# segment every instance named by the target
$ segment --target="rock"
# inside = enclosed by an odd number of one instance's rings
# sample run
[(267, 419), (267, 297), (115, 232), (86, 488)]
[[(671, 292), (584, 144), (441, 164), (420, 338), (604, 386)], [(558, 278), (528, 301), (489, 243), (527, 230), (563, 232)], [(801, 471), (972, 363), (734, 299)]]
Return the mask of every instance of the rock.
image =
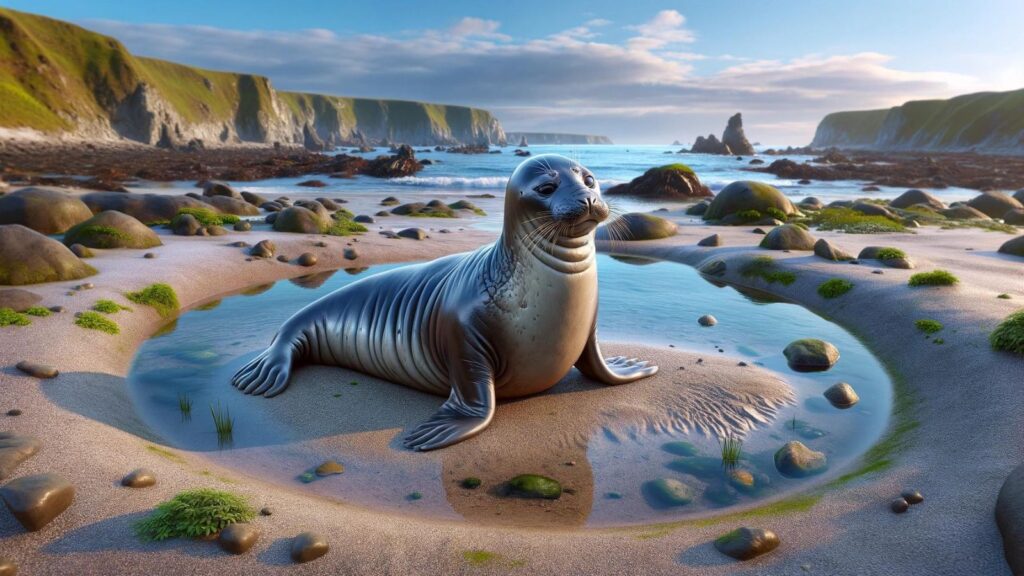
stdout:
[(203, 201), (207, 204), (214, 207), (220, 212), (227, 214), (242, 216), (253, 216), (259, 214), (259, 208), (250, 204), (244, 200), (232, 198), (227, 196), (211, 196), (209, 197), (204, 197)]
[(220, 181), (208, 181), (203, 184), (203, 196), (209, 197), (220, 196), (241, 200), (244, 198), (243, 196), (227, 183)]
[(649, 503), (657, 507), (673, 507), (686, 505), (692, 502), (695, 495), (693, 489), (685, 483), (673, 478), (660, 478), (644, 484), (643, 489), (648, 499)]
[(270, 258), (274, 256), (275, 250), (275, 246), (271, 240), (262, 240), (255, 245), (250, 251), (250, 255), (262, 258)]
[(721, 142), (730, 149), (731, 153), (737, 155), (751, 155), (755, 154), (755, 150), (746, 137), (743, 129), (741, 113), (737, 113), (728, 119), (727, 125), (723, 133)]
[(972, 207), (965, 205), (957, 205), (940, 211), (940, 214), (951, 220), (989, 220), (990, 218), (984, 213)]
[(508, 490), (511, 495), (523, 498), (550, 499), (558, 499), (562, 493), (562, 487), (558, 481), (548, 477), (534, 474), (524, 474), (515, 477), (508, 482)]
[(727, 264), (723, 261), (718, 259), (703, 263), (698, 269), (699, 272), (707, 276), (716, 277), (724, 276), (727, 270)]
[(63, 240), (64, 244), (70, 246), (77, 243), (92, 248), (124, 248), (143, 249), (163, 245), (155, 232), (147, 226), (133, 217), (117, 211), (109, 210), (100, 213), (70, 228), (64, 235)]
[(707, 209), (711, 202), (705, 200), (689, 206), (684, 213), (687, 215), (701, 216), (706, 213)]
[(825, 239), (818, 239), (815, 243), (813, 249), (815, 255), (824, 259), (834, 261), (844, 261), (853, 260), (853, 256), (839, 248), (834, 246)]
[(946, 205), (936, 197), (919, 189), (910, 189), (891, 201), (889, 205), (894, 208), (905, 209), (916, 205), (923, 204), (937, 211), (946, 209)]
[(705, 327), (711, 327), (717, 325), (717, 320), (714, 316), (710, 315), (704, 315), (698, 318), (698, 325)]
[(698, 136), (690, 150), (691, 153), (695, 153), (725, 155), (733, 155), (732, 150), (718, 139), (715, 135), (710, 134), (706, 137)]
[(23, 411), (19, 409), (15, 408), (7, 411), (5, 415), (13, 417), (19, 416), (23, 414)]
[(371, 216), (367, 215), (358, 215), (353, 218), (355, 222), (372, 224), (375, 223), (375, 219)]
[(713, 234), (698, 241), (697, 245), (705, 247), (715, 247), (720, 246), (723, 244), (721, 235), (717, 234)]
[(211, 225), (205, 227), (206, 235), (211, 236), (222, 236), (228, 234), (228, 232), (223, 226), (217, 225)]
[(327, 460), (318, 466), (315, 470), (316, 475), (322, 477), (341, 474), (344, 472), (344, 467), (335, 460)]
[(326, 554), (329, 550), (329, 546), (326, 539), (321, 535), (311, 532), (302, 532), (293, 539), (291, 546), (290, 555), (293, 561), (297, 563), (305, 563), (316, 559)]
[(790, 343), (784, 350), (784, 354), (787, 359), (789, 367), (796, 371), (806, 372), (827, 370), (839, 360), (839, 351), (830, 343), (817, 339), (801, 339)]
[(318, 202), (328, 210), (333, 211), (339, 210), (342, 207), (335, 200), (328, 198), (324, 197), (316, 198), (317, 203)]
[(126, 487), (137, 488), (141, 488), (150, 487), (156, 484), (157, 480), (155, 475), (149, 468), (139, 468), (124, 476), (121, 480), (121, 485)]
[(396, 206), (400, 204), (400, 200), (393, 196), (389, 196), (380, 201), (380, 205), (385, 206)]
[(734, 216), (741, 212), (756, 211), (763, 215), (769, 215), (776, 210), (787, 216), (797, 214), (797, 210), (789, 199), (776, 188), (762, 182), (746, 181), (736, 181), (723, 188), (712, 200), (707, 210), (703, 216), (704, 220), (721, 220), (729, 216)]
[(914, 269), (915, 266), (912, 260), (906, 257), (902, 257), (898, 258), (889, 258), (881, 260), (882, 264), (890, 268), (903, 269)]
[(784, 476), (795, 478), (802, 478), (823, 472), (827, 467), (827, 458), (823, 453), (812, 450), (798, 441), (789, 441), (775, 453), (774, 459), (777, 470)]
[(263, 210), (270, 212), (276, 212), (281, 210), (286, 207), (276, 202), (265, 202), (258, 207)]
[(807, 251), (814, 250), (816, 241), (814, 237), (806, 230), (798, 226), (791, 224), (774, 227), (760, 242), (760, 247), (772, 250), (796, 250)]
[(273, 230), (280, 232), (285, 232), (315, 234), (322, 232), (326, 225), (325, 221), (319, 217), (316, 213), (304, 207), (298, 206), (293, 206), (276, 213), (277, 216), (273, 223)]
[(218, 538), (218, 543), (222, 549), (232, 554), (242, 554), (248, 551), (255, 544), (259, 537), (260, 533), (256, 526), (249, 523), (231, 523), (222, 529)]
[(1024, 236), (1020, 236), (1010, 240), (1001, 245), (998, 252), (1017, 256), (1024, 257)]
[(81, 200), (95, 213), (110, 210), (114, 210), (133, 217), (145, 224), (168, 221), (173, 219), (183, 208), (197, 208), (210, 209), (210, 205), (203, 201), (186, 195), (149, 194), (106, 192), (94, 192), (80, 196)]
[(854, 210), (863, 214), (871, 216), (881, 216), (894, 219), (896, 216), (884, 206), (868, 202), (856, 202), (850, 207)]
[(0, 557), (0, 576), (16, 576), (18, 571), (18, 567), (15, 561), (12, 559), (4, 557)]
[(1018, 226), (1024, 226), (1024, 209), (1011, 209), (1002, 215), (1002, 220), (1007, 224)]
[(20, 464), (37, 453), (41, 447), (41, 443), (37, 438), (29, 436), (21, 436), (8, 432), (0, 432), (0, 481), (9, 477)]
[(611, 223), (598, 227), (595, 239), (604, 240), (629, 241), (652, 240), (673, 236), (678, 232), (678, 227), (674, 222), (654, 215), (634, 212), (625, 214)]
[(263, 516), (271, 516), (273, 513), (270, 507), (262, 507), (260, 511), (260, 515)]
[(13, 480), (0, 489), (0, 495), (13, 515), (27, 531), (39, 531), (70, 506), (74, 498), (74, 488), (66, 479), (59, 475), (50, 473), (21, 477)]
[(296, 184), (298, 186), (320, 188), (325, 187), (328, 185), (327, 183), (317, 179), (312, 179), (310, 180), (303, 181)]
[(853, 406), (859, 402), (859, 397), (853, 388), (847, 383), (843, 382), (839, 382), (825, 390), (823, 394), (828, 401), (835, 407), (839, 409), (847, 409)]
[(915, 505), (924, 502), (924, 497), (919, 491), (911, 489), (903, 491), (901, 495), (906, 502), (911, 505)]
[(192, 236), (197, 234), (202, 225), (192, 214), (179, 214), (172, 220), (171, 225), (172, 232), (176, 235), (187, 236)]
[(248, 243), (244, 241), (237, 241), (229, 244), (229, 246), (236, 247), (240, 248), (249, 247)]
[(273, 212), (269, 214), (264, 218), (264, 222), (268, 224), (273, 224), (275, 221), (278, 215), (276, 212)]
[(315, 254), (307, 252), (300, 255), (297, 261), (298, 264), (302, 266), (308, 267), (316, 265), (318, 260)]
[(743, 527), (734, 530), (718, 538), (714, 542), (715, 548), (724, 554), (738, 560), (745, 561), (767, 553), (778, 547), (780, 543), (778, 536), (771, 530), (756, 528)]
[(374, 216), (379, 217), (387, 217), (391, 215), (390, 212), (386, 211), (385, 209), (374, 214)]
[(277, 256), (277, 260), (280, 262), (285, 262), (286, 264), (289, 260), (289, 259), (286, 255), (281, 255)]
[(242, 199), (254, 206), (259, 207), (268, 202), (268, 200), (260, 195), (252, 192), (247, 191), (243, 191), (239, 194), (241, 194)]
[(1002, 536), (1004, 554), (1013, 574), (1024, 574), (1024, 465), (1019, 465), (1009, 475), (1000, 489), (995, 506), (995, 521)]
[(412, 239), (417, 240), (423, 240), (428, 238), (426, 231), (421, 228), (407, 228), (398, 232), (397, 236), (404, 238)]
[(1024, 209), (1024, 204), (1002, 192), (988, 191), (980, 194), (966, 203), (968, 207), (973, 208), (983, 213), (990, 218), (1001, 218), (1007, 211), (1015, 209)]
[(22, 360), (15, 365), (17, 369), (31, 376), (42, 379), (46, 379), (53, 378), (59, 375), (59, 371), (54, 367), (49, 365), (41, 364)]
[(37, 294), (27, 290), (14, 288), (0, 290), (0, 308), (9, 308), (17, 312), (23, 312), (27, 309), (36, 305), (42, 301), (42, 297)]
[(66, 247), (59, 242), (22, 225), (0, 225), (0, 285), (20, 285), (78, 279), (95, 274), (96, 270), (78, 258)]
[(610, 187), (603, 193), (609, 196), (629, 196), (654, 200), (689, 200), (700, 197), (711, 197), (712, 193), (706, 186), (702, 184), (692, 169), (684, 164), (675, 163), (649, 169), (642, 175), (629, 182)]
[(893, 512), (897, 514), (901, 514), (905, 512), (909, 509), (909, 504), (903, 497), (894, 499), (891, 503), (890, 507)]
[(357, 259), (359, 255), (358, 255), (357, 251), (353, 248), (345, 248), (343, 252), (343, 257), (347, 260), (353, 260)]
[(252, 225), (249, 221), (241, 220), (233, 224), (233, 230), (243, 232), (247, 231), (251, 231)]
[(95, 256), (91, 249), (81, 244), (75, 243), (77, 244), (72, 244), (69, 248), (74, 255), (80, 258), (91, 258)]
[(29, 187), (0, 196), (0, 225), (11, 224), (20, 224), (45, 235), (62, 233), (73, 226), (92, 217), (92, 211), (80, 198), (57, 188), (41, 187)]

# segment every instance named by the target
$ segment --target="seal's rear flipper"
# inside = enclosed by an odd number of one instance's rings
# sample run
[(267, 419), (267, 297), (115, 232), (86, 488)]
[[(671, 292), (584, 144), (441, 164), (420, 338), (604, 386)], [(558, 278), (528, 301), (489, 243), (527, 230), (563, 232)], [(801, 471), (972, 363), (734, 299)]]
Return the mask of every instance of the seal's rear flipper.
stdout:
[(290, 374), (292, 359), (290, 351), (281, 347), (277, 341), (238, 371), (232, 379), (232, 385), (247, 394), (262, 395), (269, 397), (279, 394), (287, 387)]

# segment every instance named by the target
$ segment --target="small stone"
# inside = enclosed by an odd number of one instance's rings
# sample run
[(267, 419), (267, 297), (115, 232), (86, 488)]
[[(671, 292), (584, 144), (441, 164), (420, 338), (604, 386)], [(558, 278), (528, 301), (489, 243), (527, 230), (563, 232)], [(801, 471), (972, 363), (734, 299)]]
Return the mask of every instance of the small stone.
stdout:
[(6, 415), (14, 417), (19, 416), (23, 414), (23, 411), (15, 408), (16, 409), (11, 409), (6, 412)]
[(371, 224), (375, 223), (375, 219), (371, 216), (367, 215), (358, 215), (353, 218), (354, 222)]
[(282, 255), (277, 256), (277, 260), (280, 262), (288, 262), (288, 260), (289, 260), (287, 256), (282, 254)]
[(414, 491), (407, 496), (408, 501), (417, 501), (422, 499), (423, 498), (423, 494), (422, 493), (418, 491)]
[(208, 236), (222, 236), (227, 234), (228, 232), (224, 227), (217, 225), (212, 225), (205, 228)]
[(10, 559), (11, 558), (0, 557), (0, 576), (16, 576), (18, 569), (18, 567), (14, 560)]
[(273, 242), (269, 240), (262, 240), (253, 247), (250, 253), (253, 256), (261, 258), (268, 258), (273, 257), (276, 248)]
[(842, 382), (838, 382), (824, 391), (823, 395), (833, 406), (839, 409), (847, 409), (853, 406), (859, 402), (859, 397), (853, 388), (848, 383)]
[(714, 541), (714, 547), (724, 554), (741, 561), (746, 561), (769, 552), (778, 547), (780, 543), (778, 536), (771, 530), (756, 528), (742, 527), (725, 534)]
[(344, 473), (344, 467), (335, 460), (327, 460), (317, 467), (315, 470), (316, 475), (322, 477)]
[(647, 482), (644, 486), (645, 491), (649, 494), (654, 503), (663, 507), (672, 507), (686, 505), (693, 501), (694, 496), (694, 492), (692, 488), (680, 481), (672, 478), (662, 478), (653, 481)]
[(241, 220), (232, 225), (235, 231), (249, 231), (252, 229), (252, 225), (249, 221)]
[(777, 451), (774, 456), (774, 460), (777, 470), (784, 476), (795, 478), (805, 477), (824, 472), (827, 467), (827, 459), (825, 454), (813, 450), (798, 441), (790, 441)]
[(512, 495), (524, 498), (557, 499), (561, 496), (562, 488), (558, 481), (548, 477), (532, 474), (524, 474), (514, 477), (508, 484), (509, 490)]
[(218, 540), (220, 547), (226, 551), (233, 554), (242, 554), (248, 551), (255, 543), (258, 540), (260, 532), (256, 527), (248, 523), (231, 523), (221, 530)]
[(70, 248), (71, 252), (76, 256), (80, 258), (91, 258), (95, 255), (91, 249), (81, 244), (76, 243), (71, 245)]
[(153, 486), (157, 482), (155, 474), (150, 470), (146, 468), (140, 468), (131, 472), (122, 478), (121, 483), (122, 486), (134, 488), (141, 488)]
[(89, 290), (94, 288), (94, 284), (90, 282), (86, 282), (76, 286), (75, 289), (78, 290)]
[(0, 494), (10, 511), (26, 530), (39, 531), (70, 506), (74, 498), (74, 487), (64, 478), (57, 474), (48, 473), (16, 478), (0, 489)]
[(420, 228), (409, 228), (399, 231), (396, 235), (400, 237), (417, 240), (423, 240), (428, 238), (426, 231)]
[(358, 252), (353, 248), (346, 248), (343, 252), (344, 258), (348, 260), (354, 260), (359, 257)]
[(905, 512), (909, 509), (909, 503), (905, 499), (901, 497), (896, 499), (892, 501), (890, 506), (892, 511), (897, 514), (901, 514)]
[(752, 473), (747, 470), (736, 469), (730, 471), (728, 474), (728, 480), (731, 485), (741, 491), (750, 491), (754, 489), (755, 485), (755, 478)]
[(876, 270), (872, 270), (872, 274), (881, 275), (885, 274), (883, 270), (875, 269)]
[(720, 234), (713, 234), (698, 241), (697, 245), (704, 247), (716, 247), (722, 245), (722, 238)]
[(66, 310), (64, 306), (56, 305), (58, 306), (52, 306), (49, 308), (51, 312), (58, 313), (62, 313)]
[(747, 367), (748, 365), (749, 364), (744, 361), (739, 361), (741, 362), (738, 362), (737, 366), (742, 367)]
[(324, 248), (328, 246), (329, 245), (325, 242), (323, 241), (319, 241), (315, 243), (314, 242), (314, 246)]
[(761, 235), (765, 235), (768, 233), (763, 229), (759, 227), (752, 230), (752, 233)]
[(152, 252), (147, 252), (142, 256), (146, 259), (153, 259), (157, 258), (157, 254)]
[(242, 241), (235, 241), (237, 242), (233, 242), (228, 246), (244, 248), (249, 246), (248, 242)]
[(271, 516), (273, 513), (270, 507), (263, 507), (260, 511), (260, 515), (265, 516)]
[(19, 436), (9, 432), (0, 432), (0, 482), (6, 478), (23, 462), (37, 453), (41, 446), (41, 442), (37, 438), (29, 436)]
[(477, 488), (481, 486), (482, 482), (479, 478), (473, 477), (467, 477), (461, 481), (461, 487), (468, 489), (473, 489)]
[(326, 554), (329, 550), (329, 546), (325, 538), (318, 534), (311, 532), (302, 532), (293, 539), (290, 551), (290, 555), (293, 561), (297, 563), (305, 563), (316, 559)]
[(17, 363), (16, 368), (24, 373), (37, 378), (44, 379), (53, 378), (60, 374), (59, 372), (55, 367), (43, 364), (36, 363), (25, 360)]
[(707, 327), (715, 326), (717, 324), (717, 320), (714, 316), (710, 315), (704, 315), (698, 318), (698, 322), (700, 326)]
[(924, 502), (924, 497), (920, 492), (916, 490), (909, 489), (902, 492), (901, 496), (907, 503), (911, 505), (915, 505)]
[(618, 500), (623, 498), (621, 497), (623, 497), (621, 493), (612, 491), (605, 494), (606, 499)]
[(801, 339), (791, 342), (784, 350), (784, 354), (791, 369), (802, 372), (826, 371), (839, 360), (839, 351), (830, 343), (817, 339)]
[(313, 266), (317, 264), (317, 256), (311, 253), (307, 252), (300, 255), (297, 261), (299, 265), (307, 267)]

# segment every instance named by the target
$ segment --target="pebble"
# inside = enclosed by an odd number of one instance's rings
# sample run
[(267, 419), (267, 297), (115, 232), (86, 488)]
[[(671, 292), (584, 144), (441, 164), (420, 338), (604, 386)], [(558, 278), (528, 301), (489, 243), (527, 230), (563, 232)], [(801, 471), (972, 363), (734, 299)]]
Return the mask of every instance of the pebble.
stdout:
[(322, 241), (319, 241), (315, 243), (314, 246), (323, 248), (328, 246), (326, 242)]
[(877, 270), (872, 270), (872, 274), (875, 274), (880, 275), (884, 274), (884, 271), (875, 269)]
[(15, 416), (19, 416), (23, 414), (23, 411), (15, 408), (16, 409), (11, 409), (6, 412), (6, 415), (14, 417)]
[(52, 473), (46, 473), (16, 478), (0, 489), (0, 494), (12, 514), (26, 530), (34, 532), (40, 530), (70, 506), (73, 501), (75, 492), (74, 487), (62, 476)]
[(45, 379), (53, 378), (60, 374), (59, 372), (55, 367), (43, 364), (40, 364), (25, 360), (16, 363), (16, 368), (24, 373), (38, 378)]
[(698, 324), (704, 327), (709, 327), (717, 325), (717, 320), (714, 316), (710, 315), (704, 315), (698, 318)]
[(229, 246), (242, 248), (243, 247), (248, 247), (249, 245), (247, 242), (243, 241), (237, 241), (229, 244)]
[(78, 285), (74, 288), (77, 290), (89, 290), (94, 288), (94, 284), (90, 282), (89, 282)]
[(742, 527), (725, 534), (714, 541), (714, 547), (724, 554), (741, 561), (749, 560), (769, 552), (778, 547), (780, 543), (778, 536), (771, 530), (756, 528)]
[(277, 260), (281, 262), (288, 262), (288, 260), (289, 260), (287, 256), (282, 254), (277, 257)]
[(909, 509), (909, 503), (905, 499), (901, 497), (896, 499), (892, 501), (890, 506), (892, 511), (897, 514), (901, 514), (905, 512)]
[(901, 496), (908, 504), (913, 505), (921, 503), (924, 501), (924, 497), (918, 490), (909, 489), (902, 492)]
[(154, 259), (158, 256), (155, 253), (151, 252), (147, 252), (142, 256), (146, 259)]
[(62, 313), (66, 310), (64, 306), (57, 305), (49, 308), (51, 312), (58, 313)]
[(474, 489), (479, 487), (482, 483), (481, 479), (474, 477), (467, 477), (461, 481), (461, 487), (468, 489)]
[(833, 406), (839, 409), (847, 409), (855, 405), (859, 402), (859, 397), (853, 388), (848, 383), (842, 382), (838, 382), (824, 391), (823, 395)]
[(327, 460), (319, 465), (315, 470), (316, 475), (322, 477), (344, 473), (344, 467), (335, 460)]
[(41, 443), (37, 438), (29, 436), (19, 436), (9, 432), (0, 432), (0, 482), (11, 475), (20, 464), (37, 453), (41, 447)]
[(246, 552), (255, 544), (259, 537), (260, 533), (258, 529), (253, 525), (248, 523), (233, 523), (226, 526), (220, 533), (218, 540), (220, 547), (226, 551), (233, 554), (242, 554)]
[(273, 513), (270, 507), (263, 507), (260, 511), (260, 515), (265, 516), (271, 516)]
[(9, 558), (4, 557), (0, 557), (0, 576), (16, 576), (18, 569), (18, 567), (15, 561)]
[(139, 468), (129, 473), (121, 479), (121, 485), (126, 487), (139, 488), (149, 487), (155, 485), (157, 481), (154, 473), (150, 470), (146, 468)]
[(313, 254), (308, 252), (300, 255), (297, 261), (299, 265), (307, 267), (314, 266), (317, 262), (317, 257)]
[(293, 539), (290, 552), (291, 559), (297, 563), (305, 563), (316, 559), (326, 554), (329, 550), (329, 546), (325, 538), (318, 534), (311, 532), (302, 532)]
[(343, 253), (344, 258), (348, 260), (353, 260), (357, 259), (359, 255), (358, 255), (357, 251), (353, 248), (346, 248)]

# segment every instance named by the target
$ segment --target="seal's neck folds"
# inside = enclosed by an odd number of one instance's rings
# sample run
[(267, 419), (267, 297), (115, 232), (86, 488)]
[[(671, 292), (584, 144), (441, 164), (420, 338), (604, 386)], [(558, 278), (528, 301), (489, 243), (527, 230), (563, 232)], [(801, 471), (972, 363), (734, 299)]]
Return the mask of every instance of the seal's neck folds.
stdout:
[(560, 234), (557, 226), (547, 219), (525, 221), (514, 227), (514, 238), (508, 238), (508, 227), (503, 234), (503, 240), (507, 246), (515, 250), (524, 257), (531, 257), (556, 271), (567, 274), (573, 274), (583, 272), (591, 268), (595, 262), (596, 254), (593, 231), (578, 237), (571, 237)]

